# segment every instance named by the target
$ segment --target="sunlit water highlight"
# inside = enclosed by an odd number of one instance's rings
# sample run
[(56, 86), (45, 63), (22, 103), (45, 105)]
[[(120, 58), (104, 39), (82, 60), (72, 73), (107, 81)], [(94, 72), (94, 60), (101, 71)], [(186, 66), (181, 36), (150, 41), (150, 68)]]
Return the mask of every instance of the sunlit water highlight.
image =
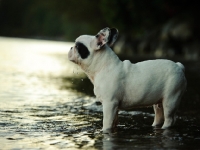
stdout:
[[(111, 135), (104, 135), (101, 133), (102, 123), (102, 107), (98, 104), (93, 96), (88, 96), (92, 88), (80, 69), (72, 63), (68, 61), (67, 56), (68, 51), (73, 43), (11, 38), (0, 37), (0, 129), (0, 149), (64, 149), (68, 148), (73, 149), (135, 149), (163, 149), (198, 148), (200, 145), (200, 130), (199, 117), (192, 113), (193, 116), (184, 115), (178, 118), (177, 124), (177, 128), (166, 130), (156, 129), (151, 127), (153, 120), (153, 114), (151, 109), (128, 112), (120, 112), (120, 122), (118, 128), (118, 132)], [(81, 90), (77, 91), (71, 89), (74, 85)]]

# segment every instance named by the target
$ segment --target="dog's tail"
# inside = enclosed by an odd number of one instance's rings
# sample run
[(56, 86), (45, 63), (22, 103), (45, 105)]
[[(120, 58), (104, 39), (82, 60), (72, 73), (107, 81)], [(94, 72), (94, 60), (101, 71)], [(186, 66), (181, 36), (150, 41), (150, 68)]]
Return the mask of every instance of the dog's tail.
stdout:
[(179, 62), (175, 63), (181, 68), (183, 72), (185, 72), (185, 68), (184, 65)]

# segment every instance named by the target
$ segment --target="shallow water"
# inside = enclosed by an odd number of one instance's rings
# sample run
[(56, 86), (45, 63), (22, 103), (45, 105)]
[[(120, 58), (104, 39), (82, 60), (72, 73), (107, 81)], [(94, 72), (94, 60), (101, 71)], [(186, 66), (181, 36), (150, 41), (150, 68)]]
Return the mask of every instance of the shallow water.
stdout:
[(200, 62), (191, 62), (185, 61), (186, 69), (186, 75), (188, 79), (188, 89), (182, 101), (178, 114), (177, 122), (174, 128), (166, 130), (151, 127), (154, 115), (152, 108), (139, 109), (129, 112), (122, 111), (119, 115), (119, 124), (116, 132), (111, 135), (103, 135), (101, 131), (102, 125), (102, 107), (96, 101), (92, 91), (92, 86), (88, 79), (83, 74), (81, 70), (67, 59), (67, 53), (72, 43), (37, 40), (6, 38), (0, 37), (0, 131), (0, 149), (81, 149), (148, 149), (198, 149), (200, 146), (200, 117), (199, 113), (200, 99), (199, 95), (200, 91), (198, 86), (200, 82)]

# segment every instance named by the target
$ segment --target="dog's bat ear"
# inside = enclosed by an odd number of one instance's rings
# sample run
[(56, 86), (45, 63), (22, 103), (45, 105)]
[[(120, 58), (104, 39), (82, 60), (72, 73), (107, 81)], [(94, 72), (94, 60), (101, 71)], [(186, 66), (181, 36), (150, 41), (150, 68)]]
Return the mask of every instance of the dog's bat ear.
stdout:
[(119, 32), (118, 31), (116, 28), (111, 28), (110, 31), (110, 35), (108, 43), (107, 43), (110, 47), (114, 45), (112, 44), (114, 44), (118, 37)]
[(112, 46), (116, 40), (118, 36), (118, 30), (114, 28), (111, 28), (111, 29), (107, 27), (99, 31), (97, 35), (95, 36), (97, 39), (97, 44), (96, 42), (97, 46), (97, 50), (101, 49), (105, 44), (109, 44), (107, 45)]

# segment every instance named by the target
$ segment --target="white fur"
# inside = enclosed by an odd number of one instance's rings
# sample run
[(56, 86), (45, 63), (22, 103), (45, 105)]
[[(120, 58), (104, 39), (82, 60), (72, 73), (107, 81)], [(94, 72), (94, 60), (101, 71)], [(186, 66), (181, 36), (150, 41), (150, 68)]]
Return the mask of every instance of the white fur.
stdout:
[(132, 64), (129, 60), (121, 61), (108, 45), (105, 45), (101, 50), (95, 50), (96, 39), (95, 36), (81, 36), (75, 40), (84, 43), (88, 48), (90, 52), (90, 56), (86, 60), (81, 60), (77, 53), (75, 48), (72, 48), (69, 54), (69, 59), (80, 65), (81, 67), (88, 76), (94, 85), (94, 92), (98, 100), (102, 101), (103, 107), (103, 132), (109, 132), (117, 125), (117, 120), (118, 110), (130, 110), (135, 107), (150, 106), (154, 105), (155, 117), (152, 126), (160, 125), (164, 122), (162, 129), (167, 128), (172, 126), (175, 122), (175, 113), (179, 105), (182, 96), (186, 88), (186, 79), (184, 73), (184, 66), (180, 63), (175, 63), (169, 60), (161, 60), (163, 59), (145, 61), (134, 64)]

